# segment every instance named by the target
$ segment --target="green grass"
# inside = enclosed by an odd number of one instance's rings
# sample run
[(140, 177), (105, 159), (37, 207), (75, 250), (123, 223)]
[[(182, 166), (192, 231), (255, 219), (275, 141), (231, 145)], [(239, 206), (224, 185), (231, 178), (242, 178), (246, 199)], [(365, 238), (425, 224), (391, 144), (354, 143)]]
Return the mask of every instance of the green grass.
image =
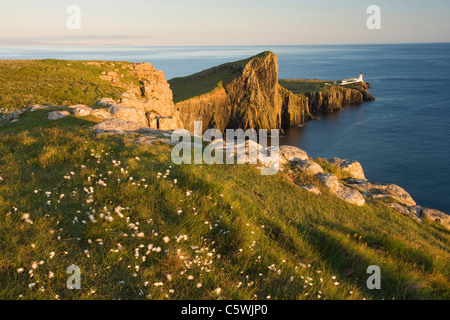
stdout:
[(168, 81), (173, 92), (174, 98), (174, 102), (176, 103), (211, 92), (218, 87), (222, 87), (239, 76), (240, 76), (247, 63), (254, 59), (259, 59), (273, 53), (269, 52), (264, 52), (256, 56), (247, 59), (225, 64), (205, 70), (195, 74), (185, 77), (175, 78)]
[[(449, 299), (449, 231), (432, 223), (421, 224), (390, 209), (382, 202), (370, 201), (363, 207), (353, 206), (327, 193), (316, 178), (308, 177), (296, 170), (271, 176), (261, 176), (256, 168), (250, 165), (173, 165), (170, 159), (171, 149), (167, 144), (151, 146), (129, 144), (124, 136), (96, 136), (89, 128), (96, 121), (70, 117), (55, 121), (47, 121), (45, 110), (25, 114), (21, 121), (0, 127), (0, 259), (0, 299), (101, 299), (267, 299), (373, 299)], [(371, 291), (366, 288), (367, 266), (376, 264), (382, 268), (382, 290)], [(66, 269), (73, 263), (81, 268), (82, 289), (71, 291), (66, 288)], [(315, 184), (324, 194), (318, 197), (300, 188), (298, 184)], [(33, 262), (44, 262), (29, 277)], [(119, 206), (124, 207), (122, 219), (114, 210)], [(150, 244), (162, 251), (147, 251)], [(31, 225), (21, 218), (28, 213)], [(214, 291), (222, 288), (220, 296)], [(153, 285), (162, 281), (162, 287)], [(94, 193), (87, 193), (92, 186)], [(101, 179), (107, 186), (98, 183)]]
[(50, 60), (0, 60), (0, 109), (5, 108), (11, 111), (23, 108), (33, 104), (52, 105), (94, 104), (97, 99), (104, 97), (118, 98), (120, 93), (125, 92), (124, 88), (112, 85), (111, 82), (100, 79), (102, 72), (114, 71), (118, 73), (122, 82), (138, 84), (138, 79), (130, 74), (127, 69), (121, 68), (132, 64), (127, 62), (96, 62), (101, 65), (88, 64), (90, 61), (69, 61), (48, 59)]
[(331, 82), (327, 81), (321, 80), (316, 80), (308, 79), (310, 80), (292, 79), (280, 79), (279, 84), (283, 87), (296, 94), (300, 95), (311, 92), (329, 92), (331, 87), (325, 84)]

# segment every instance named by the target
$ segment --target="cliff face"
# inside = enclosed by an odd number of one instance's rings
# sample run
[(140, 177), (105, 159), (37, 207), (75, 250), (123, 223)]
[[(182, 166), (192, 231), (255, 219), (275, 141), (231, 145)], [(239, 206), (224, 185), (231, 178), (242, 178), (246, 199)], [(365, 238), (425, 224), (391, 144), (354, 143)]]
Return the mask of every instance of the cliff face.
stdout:
[(226, 91), (231, 103), (231, 114), (228, 127), (233, 128), (242, 128), (245, 130), (250, 128), (257, 129), (277, 129), (281, 128), (282, 99), (278, 87), (278, 64), (277, 57), (272, 53), (266, 53), (264, 57), (252, 59), (244, 68), (241, 76), (235, 79), (225, 86)]
[(310, 92), (305, 94), (308, 99), (308, 104), (311, 112), (315, 113), (320, 112), (331, 112), (343, 110), (343, 105), (348, 104), (359, 104), (365, 101), (371, 101), (375, 100), (368, 90), (369, 85), (365, 83), (353, 84), (352, 87), (330, 86), (329, 91)]
[(176, 92), (181, 92), (184, 96), (187, 87), (194, 92), (201, 92), (202, 88), (192, 88), (192, 83), (199, 82), (199, 85), (205, 85), (205, 79), (212, 78), (219, 82), (214, 90), (184, 100), (176, 104), (176, 109), (180, 111), (182, 121), (185, 128), (192, 131), (194, 121), (202, 120), (204, 130), (213, 127), (223, 131), (227, 128), (258, 129), (277, 129), (303, 123), (310, 117), (307, 103), (307, 99), (303, 99), (295, 95), (278, 84), (278, 60), (275, 54), (267, 51), (259, 55), (246, 60), (220, 66), (186, 78), (175, 79), (169, 82)]
[(282, 100), (282, 127), (287, 128), (293, 126), (300, 125), (304, 123), (311, 118), (309, 103), (309, 99), (295, 94), (281, 86), (279, 86), (279, 92), (281, 96)]
[(230, 100), (225, 90), (221, 85), (211, 92), (177, 103), (176, 107), (179, 111), (180, 117), (183, 127), (191, 132), (194, 132), (194, 121), (202, 121), (203, 125), (203, 130), (210, 128), (215, 128), (223, 132), (227, 128), (231, 114)]
[(363, 103), (363, 95), (359, 92), (355, 90), (334, 86), (331, 87), (329, 92), (312, 92), (304, 94), (308, 97), (308, 102), (311, 112), (332, 112), (342, 110), (344, 104), (357, 103)]

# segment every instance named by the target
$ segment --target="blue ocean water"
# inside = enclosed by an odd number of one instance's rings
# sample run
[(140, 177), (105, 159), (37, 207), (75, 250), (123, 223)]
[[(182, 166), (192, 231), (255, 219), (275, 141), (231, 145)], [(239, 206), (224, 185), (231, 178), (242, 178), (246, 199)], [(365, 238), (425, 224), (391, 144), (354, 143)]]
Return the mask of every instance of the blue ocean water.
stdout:
[(450, 160), (450, 43), (437, 44), (312, 46), (216, 47), (86, 47), (82, 46), (62, 47), (43, 46), (39, 47), (0, 47), (0, 59), (41, 59), (45, 58), (150, 62), (159, 69), (164, 71), (167, 79), (191, 74), (222, 63), (245, 58), (266, 50), (271, 50), (279, 56), (280, 78), (322, 79), (337, 80), (364, 73), (364, 79), (372, 85), (371, 91), (377, 100), (358, 106), (348, 106), (341, 112), (321, 115), (321, 121), (310, 121), (302, 128), (290, 128), (280, 143), (294, 145), (304, 149), (313, 157), (338, 157), (356, 159), (362, 163), (367, 178), (375, 181), (394, 183), (404, 187), (420, 205), (438, 209), (450, 214)]

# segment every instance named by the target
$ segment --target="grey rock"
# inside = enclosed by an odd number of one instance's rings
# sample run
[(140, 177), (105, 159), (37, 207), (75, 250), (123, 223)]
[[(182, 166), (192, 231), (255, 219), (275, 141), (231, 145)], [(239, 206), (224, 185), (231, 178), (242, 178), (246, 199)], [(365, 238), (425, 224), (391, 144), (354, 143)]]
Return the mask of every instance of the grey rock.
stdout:
[(89, 116), (91, 113), (93, 109), (87, 106), (83, 105), (78, 105), (76, 106), (72, 106), (74, 110), (73, 112), (76, 117), (78, 117)]
[(285, 164), (289, 162), (296, 162), (300, 160), (307, 160), (309, 159), (307, 153), (303, 150), (299, 148), (291, 146), (283, 145), (279, 147), (280, 157), (280, 164)]
[(93, 109), (91, 113), (89, 114), (103, 120), (105, 120), (111, 118), (111, 115), (107, 110), (103, 109)]
[(49, 112), (48, 117), (49, 120), (58, 120), (71, 115), (70, 114), (68, 111), (52, 111), (54, 112)]
[(139, 110), (135, 108), (115, 104), (110, 107), (109, 111), (114, 118), (118, 118), (133, 122), (138, 123), (142, 126), (147, 126), (147, 122), (145, 114), (142, 110)]
[(421, 218), (425, 217), (444, 226), (449, 229), (450, 229), (450, 216), (443, 212), (435, 209), (423, 208), (420, 210), (420, 214)]
[(365, 196), (376, 199), (386, 197), (390, 197), (396, 200), (402, 204), (408, 206), (408, 207), (415, 206), (416, 202), (412, 198), (404, 189), (396, 185), (392, 184), (384, 184), (373, 182), (367, 180), (349, 179), (346, 183), (362, 191)]
[(361, 206), (365, 204), (365, 200), (361, 193), (356, 190), (351, 188), (344, 185), (339, 181), (335, 175), (327, 174), (320, 174), (319, 172), (318, 176), (326, 188), (333, 194), (345, 201), (349, 203), (354, 204), (358, 206)]
[(320, 190), (316, 187), (311, 185), (306, 185), (304, 186), (300, 186), (301, 188), (306, 190), (312, 193), (317, 195), (321, 195), (322, 194)]
[(339, 168), (341, 171), (346, 172), (352, 176), (353, 178), (360, 179), (365, 179), (365, 177), (363, 169), (361, 165), (358, 161), (354, 160), (343, 159), (337, 158), (326, 158), (328, 159), (324, 159), (331, 164)]
[(321, 166), (315, 162), (310, 160), (299, 160), (295, 162), (295, 166), (308, 175), (315, 176), (313, 175), (321, 174), (325, 173), (324, 172)]
[(97, 100), (95, 104), (94, 103), (94, 107), (109, 107), (116, 103), (112, 98), (102, 98), (98, 100)]
[(23, 113), (23, 111), (19, 110), (15, 111), (14, 111), (9, 114), (9, 121), (18, 120), (19, 118)]
[(114, 132), (133, 131), (137, 131), (141, 129), (143, 127), (140, 124), (122, 119), (118, 118), (111, 118), (109, 119), (104, 121), (94, 126), (93, 129), (98, 131), (99, 132)]

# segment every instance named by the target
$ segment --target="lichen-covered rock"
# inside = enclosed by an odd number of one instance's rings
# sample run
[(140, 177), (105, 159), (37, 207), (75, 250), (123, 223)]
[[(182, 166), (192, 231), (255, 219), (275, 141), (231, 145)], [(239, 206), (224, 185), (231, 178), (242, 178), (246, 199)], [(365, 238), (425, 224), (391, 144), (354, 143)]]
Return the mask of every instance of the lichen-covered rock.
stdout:
[(425, 217), (430, 220), (440, 224), (444, 226), (449, 229), (450, 229), (450, 216), (443, 212), (435, 209), (423, 208), (421, 208), (420, 213), (421, 218)]
[(321, 191), (316, 187), (311, 185), (307, 185), (305, 186), (299, 186), (303, 189), (307, 190), (307, 191), (312, 193), (316, 195), (321, 195)]
[(138, 123), (133, 122), (118, 118), (111, 118), (98, 124), (92, 128), (98, 132), (116, 132), (133, 131), (137, 131), (141, 129), (142, 125)]
[(315, 162), (307, 159), (308, 160), (301, 160), (295, 161), (295, 166), (308, 175), (315, 176), (313, 175), (321, 174), (325, 173), (324, 172), (321, 166)]
[(398, 203), (393, 202), (391, 203), (387, 203), (388, 206), (400, 213), (406, 216), (412, 217), (414, 219), (420, 221), (418, 222), (422, 222), (422, 220), (420, 217), (420, 210), (416, 207), (418, 206), (407, 207), (409, 206), (402, 205)]
[(73, 112), (76, 117), (78, 117), (89, 116), (91, 113), (93, 109), (85, 105), (77, 105), (75, 106), (68, 107), (74, 110), (73, 111)]
[(279, 147), (280, 157), (280, 162), (281, 164), (285, 164), (289, 162), (296, 162), (300, 160), (307, 160), (309, 159), (307, 153), (303, 150), (297, 147), (291, 146), (283, 145)]
[(361, 206), (365, 204), (365, 200), (361, 193), (356, 190), (349, 187), (345, 186), (339, 181), (335, 175), (327, 174), (318, 174), (319, 178), (327, 189), (333, 194), (337, 196), (343, 200), (349, 203), (354, 204), (358, 206)]
[(140, 124), (142, 126), (147, 126), (147, 123), (146, 118), (144, 112), (136, 108), (119, 105), (115, 104), (115, 105), (111, 106), (109, 110), (109, 114), (110, 113), (112, 117), (117, 118), (123, 119), (129, 121)]
[(373, 182), (367, 180), (349, 179), (346, 183), (362, 191), (365, 196), (376, 199), (379, 198), (390, 197), (407, 206), (415, 206), (416, 202), (412, 198), (404, 189), (394, 184), (384, 184)]
[(14, 111), (9, 114), (9, 121), (11, 121), (18, 120), (23, 113), (23, 111), (19, 110), (15, 111)]
[(139, 113), (143, 113), (140, 120), (134, 119), (145, 125), (156, 129), (171, 130), (183, 127), (179, 112), (175, 108), (173, 101), (173, 94), (163, 72), (155, 69), (150, 63), (134, 63), (136, 64), (124, 65), (128, 72), (139, 78), (139, 84), (124, 82), (121, 76), (116, 72), (104, 72), (99, 77), (106, 81), (110, 81), (113, 85), (121, 87), (125, 89), (116, 105), (114, 100), (107, 98), (100, 99), (94, 106), (109, 107), (120, 105), (137, 109)]
[(48, 117), (49, 120), (58, 120), (64, 118), (68, 116), (70, 116), (70, 112), (66, 111), (51, 111), (53, 112), (49, 112)]
[(49, 107), (48, 106), (44, 106), (37, 104), (38, 105), (33, 105), (28, 107), (31, 113), (32, 112), (39, 110), (45, 109), (49, 109)]
[(117, 103), (111, 98), (102, 98), (98, 100), (97, 100), (95, 104), (94, 103), (94, 107), (109, 107), (114, 104)]
[(93, 109), (90, 114), (91, 116), (95, 116), (97, 118), (105, 120), (111, 118), (111, 115), (107, 110), (103, 109)]
[(358, 161), (354, 160), (350, 160), (337, 158), (326, 158), (325, 160), (332, 165), (336, 166), (337, 167), (342, 171), (348, 173), (352, 177), (358, 179), (365, 180), (365, 177), (363, 169), (361, 165)]

